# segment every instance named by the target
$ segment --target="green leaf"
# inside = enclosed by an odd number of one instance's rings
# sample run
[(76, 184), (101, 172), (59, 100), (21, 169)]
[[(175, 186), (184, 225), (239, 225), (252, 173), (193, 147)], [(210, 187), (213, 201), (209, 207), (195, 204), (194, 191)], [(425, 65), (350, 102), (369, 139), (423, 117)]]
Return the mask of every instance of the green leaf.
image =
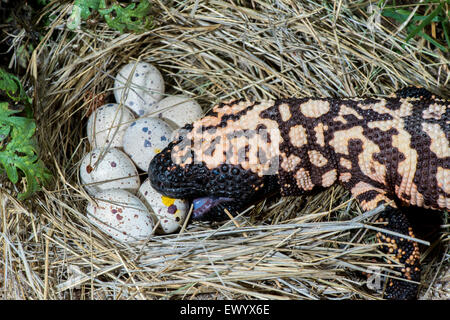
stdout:
[[(50, 180), (51, 174), (45, 166), (38, 156), (38, 147), (34, 136), (36, 129), (35, 121), (31, 117), (30, 107), (31, 100), (26, 94), (21, 85), (20, 81), (14, 76), (0, 69), (0, 90), (5, 93), (4, 97), (12, 101), (0, 101), (0, 140), (1, 144), (0, 153), (0, 165), (4, 170), (10, 181), (15, 184), (18, 183), (21, 175), (25, 175), (26, 186), (26, 190), (18, 195), (19, 200), (25, 199), (40, 189), (41, 185)], [(25, 116), (20, 116), (25, 112)]]
[[(429, 15), (423, 16), (416, 13), (411, 17), (412, 12), (404, 9), (392, 7), (390, 8), (384, 8), (381, 14), (386, 17), (391, 18), (403, 24), (408, 19), (410, 19), (406, 27), (408, 33), (405, 39), (405, 43), (402, 47), (412, 38), (416, 36), (420, 36), (444, 52), (448, 52), (450, 47), (449, 30), (448, 22), (450, 17), (450, 12), (448, 15), (444, 9), (444, 4), (445, 2), (450, 4), (450, 0), (442, 1), (432, 0), (434, 1), (425, 1), (424, 4), (431, 3), (439, 4)], [(425, 32), (424, 28), (433, 23), (441, 23), (443, 31), (443, 37), (445, 40), (447, 46), (443, 45), (437, 40), (432, 37)], [(419, 22), (419, 24), (415, 26), (414, 22)]]
[(428, 41), (437, 47), (442, 51), (445, 52), (447, 52), (449, 49), (442, 45), (437, 41), (427, 34), (422, 32), (419, 32), (418, 35), (422, 37), (426, 40)]
[(384, 9), (381, 14), (386, 17), (391, 18), (397, 21), (402, 23), (402, 22), (406, 21), (407, 17), (407, 15), (402, 14), (397, 11), (398, 10)]
[(10, 128), (11, 129), (9, 125), (2, 123), (0, 125), (0, 143), (7, 138), (10, 132)]
[(10, 99), (15, 102), (23, 101), (27, 103), (31, 103), (31, 99), (27, 96), (20, 83), (20, 80), (15, 76), (7, 72), (0, 68), (0, 93), (7, 96)]
[[(405, 22), (409, 17), (412, 12), (407, 10), (401, 9), (384, 9), (381, 14), (386, 17), (392, 18), (397, 21), (401, 23)], [(428, 16), (424, 16), (416, 14), (411, 18), (411, 21), (422, 21), (428, 18)], [(439, 16), (437, 16), (432, 18), (431, 22), (439, 22), (443, 20), (443, 18)]]
[(443, 3), (439, 3), (441, 4), (427, 16), (420, 24), (411, 31), (405, 39), (405, 42), (407, 42), (413, 37), (419, 33), (423, 28), (432, 22), (433, 18), (434, 18), (441, 12), (443, 7)]
[(98, 10), (100, 4), (100, 0), (76, 0), (74, 4), (74, 6), (76, 6), (80, 8), (80, 17), (85, 20), (89, 18), (89, 17), (93, 12)]
[(152, 20), (149, 15), (151, 5), (150, 0), (141, 0), (137, 5), (133, 2), (124, 7), (119, 1), (114, 1), (112, 5), (107, 5), (105, 0), (76, 0), (72, 8), (72, 12), (66, 24), (69, 29), (74, 30), (80, 27), (82, 20), (88, 19), (94, 12), (98, 12), (103, 17), (110, 28), (120, 31), (121, 33), (130, 31), (135, 32), (142, 32), (148, 30), (152, 27)]
[(110, 27), (119, 31), (122, 33), (126, 31), (142, 32), (151, 28), (152, 24), (151, 17), (148, 16), (150, 12), (151, 5), (149, 0), (144, 0), (139, 3), (137, 7), (135, 2), (125, 7), (120, 6), (119, 4), (115, 4), (109, 7), (106, 6), (105, 0), (101, 0), (100, 6), (98, 11), (104, 18), (107, 23)]
[(10, 104), (7, 102), (0, 102), (0, 125), (4, 126), (7, 125), (11, 126), (22, 127), (28, 125), (28, 123), (33, 122), (33, 120), (28, 118), (11, 116), (11, 115), (19, 112), (22, 110), (12, 109), (10, 108)]
[[(448, 52), (449, 49), (441, 44), (430, 36), (422, 31), (420, 31), (417, 35), (423, 38), (427, 41), (431, 43), (444, 52)], [(415, 26), (410, 26), (406, 28), (408, 31), (412, 31), (414, 27)], [(404, 45), (403, 46), (404, 48)]]
[(99, 9), (100, 0), (76, 0), (72, 8), (72, 12), (67, 22), (67, 27), (72, 30), (76, 29), (80, 26), (82, 18), (84, 20), (88, 19), (91, 14)]
[(8, 177), (11, 182), (15, 184), (16, 183), (18, 182), (18, 175), (16, 167), (12, 163), (8, 163), (5, 165), (5, 169)]

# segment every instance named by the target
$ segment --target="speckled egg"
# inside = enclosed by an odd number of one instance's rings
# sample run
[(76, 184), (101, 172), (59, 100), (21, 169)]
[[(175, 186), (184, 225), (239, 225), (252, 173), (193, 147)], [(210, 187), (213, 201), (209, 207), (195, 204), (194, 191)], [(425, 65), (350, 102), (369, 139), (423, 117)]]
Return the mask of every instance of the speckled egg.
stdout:
[(102, 190), (111, 189), (126, 189), (133, 192), (137, 191), (140, 185), (137, 169), (129, 157), (119, 149), (113, 148), (107, 150), (97, 148), (94, 149), (83, 157), (80, 167), (80, 179), (89, 194), (93, 194)]
[(173, 199), (162, 195), (151, 187), (149, 179), (146, 179), (139, 189), (138, 196), (154, 212), (160, 222), (157, 228), (158, 233), (168, 234), (177, 231), (183, 224), (190, 206), (187, 201), (180, 199)]
[(92, 113), (89, 117), (87, 125), (87, 136), (91, 146), (95, 148), (108, 146), (111, 147), (122, 147), (122, 138), (125, 130), (135, 119), (133, 113), (125, 106), (113, 103), (109, 103), (100, 107)]
[(125, 242), (130, 242), (147, 239), (152, 233), (154, 224), (149, 212), (140, 199), (126, 190), (116, 189), (102, 191), (94, 195), (95, 202), (92, 201), (88, 203), (87, 210), (89, 220), (96, 226), (104, 232), (117, 240)]
[(153, 157), (168, 145), (170, 141), (172, 133), (172, 129), (166, 122), (161, 119), (149, 117), (144, 118), (140, 118), (134, 122), (127, 128), (123, 137), (123, 149), (140, 169), (147, 172), (149, 164)]
[(158, 113), (158, 117), (162, 118), (166, 121), (177, 127), (182, 127), (186, 124), (191, 123), (198, 119), (202, 117), (203, 111), (201, 107), (196, 100), (182, 95), (176, 95), (167, 97), (158, 102), (155, 107), (157, 111), (162, 111)]
[(114, 95), (117, 103), (121, 102), (135, 112), (139, 116), (146, 114), (154, 108), (155, 103), (161, 100), (164, 93), (164, 80), (159, 70), (151, 64), (144, 62), (133, 62), (122, 67), (116, 77), (114, 84)]

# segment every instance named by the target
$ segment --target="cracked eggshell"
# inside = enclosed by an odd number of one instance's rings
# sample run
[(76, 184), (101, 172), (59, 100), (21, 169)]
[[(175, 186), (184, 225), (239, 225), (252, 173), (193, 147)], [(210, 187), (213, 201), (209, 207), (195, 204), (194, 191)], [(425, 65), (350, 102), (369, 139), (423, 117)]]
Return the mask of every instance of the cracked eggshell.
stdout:
[(89, 202), (87, 208), (88, 217), (92, 224), (96, 226), (104, 232), (119, 241), (128, 242), (147, 239), (152, 233), (154, 225), (150, 213), (140, 199), (129, 192), (125, 190), (117, 189), (112, 189), (108, 190), (104, 190), (94, 195), (94, 201)]
[(183, 224), (190, 206), (187, 201), (180, 199), (173, 199), (162, 195), (152, 188), (149, 179), (146, 179), (139, 189), (138, 195), (141, 200), (151, 208), (160, 222), (157, 228), (158, 233), (168, 234), (177, 231)]
[(124, 106), (120, 106), (119, 104), (110, 103), (100, 107), (92, 113), (89, 117), (87, 125), (87, 136), (90, 143), (93, 148), (97, 148), (106, 146), (113, 147), (122, 147), (122, 138), (125, 130), (135, 119), (134, 115), (129, 109)]
[(164, 93), (165, 86), (163, 78), (159, 70), (151, 64), (144, 62), (133, 63), (133, 62), (122, 67), (116, 77), (114, 84), (114, 95), (117, 103), (122, 103), (135, 112), (138, 116), (142, 116), (154, 109), (155, 103), (161, 100)]
[(80, 167), (80, 177), (81, 181), (85, 186), (86, 191), (91, 195), (102, 190), (111, 189), (126, 189), (133, 192), (137, 191), (140, 185), (140, 182), (137, 170), (130, 158), (123, 152), (119, 149), (113, 148), (106, 150), (97, 148), (86, 154), (83, 158)]
[(203, 114), (203, 110), (199, 104), (196, 100), (182, 95), (176, 95), (167, 97), (158, 102), (155, 107), (157, 111), (162, 111), (157, 115), (172, 124), (174, 124), (178, 127), (182, 127), (186, 124), (191, 123), (201, 118)]
[(140, 169), (147, 172), (150, 162), (154, 156), (161, 151), (169, 144), (173, 130), (171, 128), (166, 122), (161, 119), (149, 117), (144, 118), (140, 118), (131, 124), (127, 129), (123, 137), (123, 149)]

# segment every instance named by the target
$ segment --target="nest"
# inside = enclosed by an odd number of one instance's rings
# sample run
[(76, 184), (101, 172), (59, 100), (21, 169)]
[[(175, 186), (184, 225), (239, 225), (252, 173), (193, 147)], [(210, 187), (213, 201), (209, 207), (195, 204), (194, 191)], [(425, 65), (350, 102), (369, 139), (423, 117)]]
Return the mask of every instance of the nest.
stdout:
[[(235, 219), (221, 224), (190, 223), (177, 234), (153, 237), (134, 246), (115, 241), (94, 227), (86, 217), (86, 205), (90, 198), (83, 189), (78, 178), (78, 166), (82, 157), (90, 148), (86, 138), (87, 116), (97, 107), (113, 100), (112, 87), (115, 76), (122, 65), (131, 61), (146, 61), (155, 65), (164, 75), (167, 94), (183, 94), (196, 99), (207, 112), (218, 101), (242, 97), (256, 99), (285, 97), (387, 95), (406, 85), (421, 85), (444, 97), (450, 96), (449, 57), (420, 39), (412, 39), (404, 46), (405, 31), (387, 18), (375, 19), (367, 13), (368, 3), (336, 2), (327, 6), (324, 1), (250, 1), (156, 0), (152, 9), (154, 28), (142, 34), (120, 33), (112, 30), (102, 21), (90, 21), (74, 32), (64, 27), (71, 9), (70, 4), (53, 1), (45, 8), (43, 14), (51, 13), (55, 18), (46, 29), (47, 33), (34, 51), (28, 66), (26, 77), (32, 85), (41, 154), (54, 176), (53, 183), (27, 201), (19, 202), (2, 188), (1, 234), (0, 297), (8, 299), (380, 299), (381, 293), (367, 289), (365, 271), (387, 268), (374, 237), (376, 211), (363, 214), (348, 192), (337, 186), (321, 192), (296, 198), (276, 198), (263, 201)], [(444, 221), (430, 245), (422, 248), (423, 272), (420, 297), (448, 299), (449, 224)]]

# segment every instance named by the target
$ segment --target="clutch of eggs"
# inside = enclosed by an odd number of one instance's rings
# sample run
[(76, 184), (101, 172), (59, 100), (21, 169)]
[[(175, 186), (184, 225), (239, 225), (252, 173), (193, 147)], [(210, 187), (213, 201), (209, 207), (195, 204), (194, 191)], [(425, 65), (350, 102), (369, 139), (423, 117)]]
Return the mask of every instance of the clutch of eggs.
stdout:
[(155, 232), (165, 234), (177, 231), (185, 220), (189, 207), (188, 201), (165, 197), (152, 188), (147, 178), (141, 186), (138, 169), (147, 172), (151, 159), (169, 144), (174, 130), (200, 118), (203, 113), (199, 104), (193, 99), (183, 95), (170, 96), (162, 99), (164, 92), (164, 82), (161, 73), (151, 64), (144, 62), (125, 64), (117, 75), (114, 85), (114, 95), (117, 103), (110, 103), (100, 107), (89, 116), (87, 127), (87, 136), (93, 150), (83, 157), (80, 167), (80, 179), (88, 193), (96, 200), (89, 203), (87, 208), (89, 219), (104, 232), (119, 241), (128, 242), (148, 238), (151, 234), (155, 224), (159, 225)]

